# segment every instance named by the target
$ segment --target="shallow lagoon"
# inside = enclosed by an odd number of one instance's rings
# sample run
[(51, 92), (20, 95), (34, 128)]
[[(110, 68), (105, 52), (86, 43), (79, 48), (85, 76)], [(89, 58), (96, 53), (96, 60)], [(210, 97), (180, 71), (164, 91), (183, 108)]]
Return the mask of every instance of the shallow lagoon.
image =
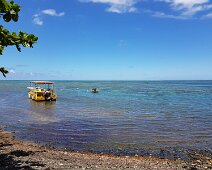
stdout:
[[(130, 155), (145, 155), (161, 153), (161, 150), (170, 156), (174, 154), (183, 158), (187, 150), (191, 150), (212, 151), (212, 81), (55, 81), (56, 91), (59, 99), (55, 102), (36, 102), (32, 101), (27, 98), (27, 81), (0, 81), (0, 125), (6, 126), (8, 130), (12, 130), (17, 131), (17, 137), (26, 140), (37, 142), (59, 148), (71, 150), (97, 152)], [(101, 93), (93, 94), (88, 91), (94, 87), (98, 87)]]

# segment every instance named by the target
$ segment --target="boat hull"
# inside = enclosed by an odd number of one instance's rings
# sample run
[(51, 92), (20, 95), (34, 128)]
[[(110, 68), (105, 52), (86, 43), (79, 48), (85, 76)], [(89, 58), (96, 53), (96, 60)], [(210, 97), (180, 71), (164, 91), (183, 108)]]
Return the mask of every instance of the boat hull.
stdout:
[(46, 94), (40, 94), (37, 92), (32, 92), (32, 91), (28, 93), (28, 98), (36, 101), (56, 101), (57, 97), (57, 95), (53, 93), (54, 94), (50, 94), (47, 98), (45, 95)]

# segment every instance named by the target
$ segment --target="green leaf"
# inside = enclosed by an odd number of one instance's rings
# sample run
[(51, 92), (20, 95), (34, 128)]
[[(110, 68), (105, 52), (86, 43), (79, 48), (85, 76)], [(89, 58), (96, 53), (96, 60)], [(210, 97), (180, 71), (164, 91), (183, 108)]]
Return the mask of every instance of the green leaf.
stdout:
[[(20, 53), (21, 51), (21, 46), (26, 47), (33, 47), (33, 44), (37, 42), (38, 38), (32, 34), (28, 34), (24, 32), (20, 32), (17, 34), (16, 32), (12, 32), (12, 33), (1, 25), (0, 26), (0, 55), (2, 55), (5, 48), (6, 47), (11, 46), (15, 46)], [(19, 18), (19, 12), (21, 8), (19, 5), (14, 3), (14, 1), (7, 2), (9, 1), (5, 0), (0, 0), (0, 20), (2, 15), (5, 22), (10, 22), (11, 20), (15, 22), (17, 22)], [(9, 72), (3, 67), (1, 67), (0, 70), (4, 77)]]
[(11, 16), (9, 12), (7, 12), (7, 13), (3, 15), (3, 17), (4, 21), (8, 22), (11, 21)]
[(8, 69), (7, 71), (3, 66), (2, 68), (1, 66), (0, 71), (3, 75), (5, 78), (6, 76), (7, 75), (4, 75), (9, 73)]
[(18, 15), (12, 15), (12, 20), (15, 22), (17, 22), (19, 17)]

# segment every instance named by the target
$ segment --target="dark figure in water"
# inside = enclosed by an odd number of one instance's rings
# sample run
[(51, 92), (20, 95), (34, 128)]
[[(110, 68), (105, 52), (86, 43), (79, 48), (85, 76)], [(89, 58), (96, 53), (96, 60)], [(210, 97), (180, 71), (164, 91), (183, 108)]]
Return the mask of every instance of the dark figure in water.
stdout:
[(51, 94), (51, 90), (46, 90), (44, 93), (45, 100), (50, 100), (51, 98), (50, 99)]
[(90, 91), (93, 93), (98, 93), (98, 92), (97, 88), (94, 88)]

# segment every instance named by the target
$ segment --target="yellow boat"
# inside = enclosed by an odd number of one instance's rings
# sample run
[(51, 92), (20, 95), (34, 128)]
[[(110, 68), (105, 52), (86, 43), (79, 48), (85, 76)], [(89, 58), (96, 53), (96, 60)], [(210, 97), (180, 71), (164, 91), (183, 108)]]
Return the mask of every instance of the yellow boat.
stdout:
[(29, 89), (28, 95), (28, 99), (29, 98), (36, 101), (55, 101), (57, 97), (57, 96), (54, 92), (54, 82), (42, 81), (33, 81), (31, 82), (30, 83), (30, 87), (26, 87)]

